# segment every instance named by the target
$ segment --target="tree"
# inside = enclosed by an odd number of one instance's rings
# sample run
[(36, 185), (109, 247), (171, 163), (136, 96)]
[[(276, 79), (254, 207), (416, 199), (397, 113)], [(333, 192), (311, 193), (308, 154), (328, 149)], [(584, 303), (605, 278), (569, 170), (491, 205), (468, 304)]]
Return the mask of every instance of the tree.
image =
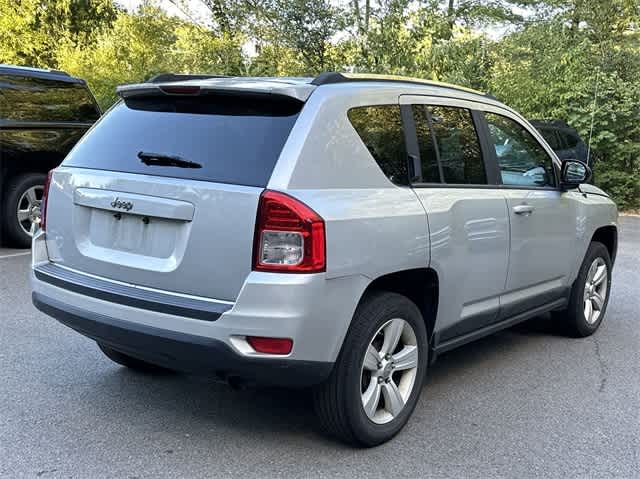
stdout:
[[(563, 119), (578, 130), (582, 137), (590, 141), (592, 149), (596, 152), (595, 177), (598, 184), (611, 193), (621, 208), (640, 206), (640, 103), (640, 37), (630, 15), (626, 24), (619, 18), (616, 26), (599, 25), (581, 20), (577, 30), (572, 20), (576, 16), (570, 9), (545, 20), (528, 26), (521, 31), (508, 36), (496, 45), (492, 52), (493, 62), (490, 84), (492, 92), (530, 118), (546, 118)], [(579, 18), (603, 18), (602, 14), (582, 10)]]
[[(298, 74), (314, 74), (333, 67), (330, 52), (332, 48), (331, 40), (341, 27), (342, 17), (339, 9), (331, 4), (331, 0), (232, 0), (225, 2), (223, 9), (219, 0), (201, 0), (210, 10), (215, 23), (221, 28), (237, 32), (241, 31), (247, 38), (256, 43), (260, 51), (255, 70), (260, 71), (268, 70), (265, 60), (269, 58), (280, 64), (278, 55), (271, 55), (275, 52), (286, 52), (285, 62), (294, 66)], [(272, 65), (271, 70), (278, 71), (278, 65)], [(297, 57), (292, 63), (291, 56)]]
[(201, 26), (167, 15), (165, 11), (149, 3), (143, 3), (133, 15), (121, 11), (111, 28), (98, 35), (95, 46), (90, 50), (66, 44), (58, 54), (60, 68), (86, 79), (103, 108), (108, 107), (116, 98), (115, 87), (120, 84), (142, 82), (156, 74), (166, 72), (201, 72), (238, 75), (243, 71), (243, 58), (239, 41), (229, 36), (218, 36)]
[(11, 63), (54, 68), (57, 67), (57, 51), (61, 44), (66, 43), (80, 47), (86, 47), (94, 41), (97, 33), (104, 28), (108, 28), (116, 18), (118, 10), (111, 0), (0, 0), (0, 63)]

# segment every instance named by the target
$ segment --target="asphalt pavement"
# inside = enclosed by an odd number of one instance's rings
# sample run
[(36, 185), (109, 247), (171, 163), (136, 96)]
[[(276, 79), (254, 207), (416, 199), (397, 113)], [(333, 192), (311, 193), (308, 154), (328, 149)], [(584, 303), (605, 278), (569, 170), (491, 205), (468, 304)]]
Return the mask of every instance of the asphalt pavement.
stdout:
[(270, 478), (275, 477), (432, 478), (640, 478), (640, 218), (621, 217), (619, 254), (613, 274), (612, 296), (605, 321), (595, 337), (580, 339), (563, 338), (548, 315), (443, 355), (429, 372), (428, 380), (410, 423), (393, 441), (371, 450), (354, 449), (327, 439), (318, 429), (307, 392), (264, 389), (236, 391), (206, 380), (174, 375), (141, 375), (117, 366), (104, 357), (94, 343), (35, 310), (30, 302), (29, 255), (17, 250), (0, 250), (0, 477), (85, 478)]

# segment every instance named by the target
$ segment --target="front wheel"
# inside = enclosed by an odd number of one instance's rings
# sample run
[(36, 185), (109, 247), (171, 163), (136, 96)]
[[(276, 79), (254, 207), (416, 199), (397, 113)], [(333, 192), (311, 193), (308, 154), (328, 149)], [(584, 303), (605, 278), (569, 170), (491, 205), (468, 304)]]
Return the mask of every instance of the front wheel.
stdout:
[(356, 311), (339, 357), (330, 378), (315, 390), (314, 397), (315, 408), (323, 428), (332, 435), (346, 442), (369, 447), (388, 441), (402, 429), (413, 412), (421, 391), (427, 367), (428, 353), (428, 339), (424, 320), (416, 305), (407, 298), (398, 294), (384, 292), (370, 295), (361, 302)]
[(564, 322), (569, 335), (576, 337), (585, 337), (594, 333), (599, 327), (603, 320), (608, 303), (611, 284), (610, 276), (611, 272), (611, 260), (608, 250), (602, 243), (592, 242), (589, 246), (577, 277), (572, 287), (569, 304), (566, 310), (554, 313), (554, 316)]

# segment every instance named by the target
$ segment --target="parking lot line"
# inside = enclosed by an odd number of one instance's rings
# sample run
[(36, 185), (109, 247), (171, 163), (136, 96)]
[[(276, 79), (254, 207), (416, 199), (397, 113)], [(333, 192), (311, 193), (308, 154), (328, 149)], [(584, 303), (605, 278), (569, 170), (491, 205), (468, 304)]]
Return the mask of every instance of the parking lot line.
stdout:
[(23, 252), (7, 254), (5, 255), (0, 255), (0, 260), (3, 259), (15, 257), (30, 255), (31, 253), (31, 251), (23, 251)]

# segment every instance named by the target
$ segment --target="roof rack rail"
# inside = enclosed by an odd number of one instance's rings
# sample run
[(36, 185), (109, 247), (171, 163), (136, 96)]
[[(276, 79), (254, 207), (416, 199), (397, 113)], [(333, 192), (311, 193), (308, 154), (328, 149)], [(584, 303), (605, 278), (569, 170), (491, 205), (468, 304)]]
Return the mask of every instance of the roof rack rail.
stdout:
[(409, 77), (405, 77), (394, 75), (364, 74), (359, 74), (332, 72), (323, 72), (312, 80), (311, 84), (318, 86), (322, 85), (351, 82), (373, 81), (384, 82), (398, 82), (433, 86), (446, 88), (479, 95), (495, 100), (496, 98), (492, 95), (461, 86), (441, 82)]
[(162, 73), (156, 75), (149, 79), (146, 83), (159, 83), (181, 81), (202, 79), (217, 78), (230, 78), (226, 75), (204, 74), (186, 74), (166, 73)]

